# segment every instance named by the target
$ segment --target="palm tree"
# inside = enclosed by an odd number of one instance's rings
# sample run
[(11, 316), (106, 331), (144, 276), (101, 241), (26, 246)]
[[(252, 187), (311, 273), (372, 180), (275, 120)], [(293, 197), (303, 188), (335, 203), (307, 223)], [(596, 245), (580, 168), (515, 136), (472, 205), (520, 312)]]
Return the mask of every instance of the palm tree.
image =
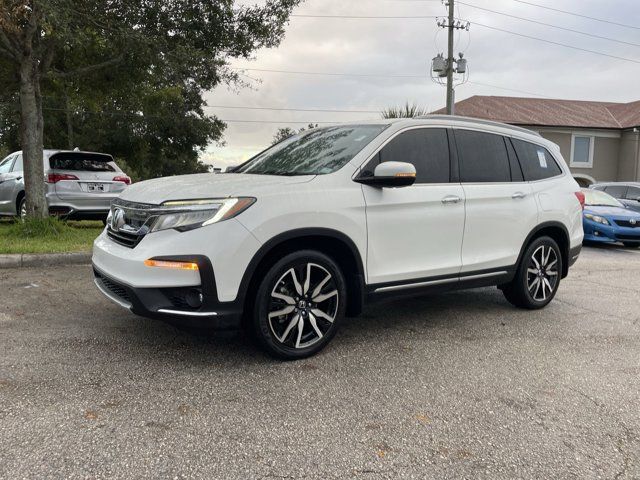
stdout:
[(420, 106), (414, 103), (409, 104), (408, 100), (403, 106), (395, 106), (389, 107), (385, 109), (381, 112), (382, 117), (386, 119), (395, 118), (414, 118), (420, 116), (425, 115), (429, 113), (428, 109)]

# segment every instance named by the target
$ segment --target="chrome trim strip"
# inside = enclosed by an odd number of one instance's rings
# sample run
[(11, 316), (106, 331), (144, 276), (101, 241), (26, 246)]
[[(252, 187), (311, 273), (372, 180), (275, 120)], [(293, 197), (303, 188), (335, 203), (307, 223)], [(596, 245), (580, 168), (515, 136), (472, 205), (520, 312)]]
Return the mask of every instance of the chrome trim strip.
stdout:
[(94, 278), (94, 282), (95, 284), (102, 294), (120, 306), (129, 310), (131, 309), (132, 305), (119, 299), (111, 294), (102, 286), (97, 278)]
[(449, 278), (437, 280), (416, 283), (396, 285), (389, 286), (385, 287), (381, 287), (374, 290), (374, 292), (395, 291), (395, 290), (415, 288), (426, 286), (458, 282), (460, 278), (455, 277), (453, 278)]
[(509, 273), (506, 271), (496, 271), (498, 272), (493, 272), (482, 274), (467, 276), (463, 276), (459, 277), (459, 280), (462, 281), (472, 279), (478, 279), (495, 276), (506, 274)]
[(191, 312), (178, 310), (164, 309), (160, 309), (156, 311), (159, 313), (177, 315), (188, 316), (201, 317), (216, 316), (219, 314), (216, 312)]
[(499, 271), (495, 272), (466, 276), (449, 278), (415, 283), (395, 285), (385, 287), (381, 287), (374, 290), (374, 292), (394, 291), (396, 290), (416, 288), (420, 287), (450, 283), (462, 282), (462, 281), (478, 279), (506, 274), (509, 273), (506, 271)]

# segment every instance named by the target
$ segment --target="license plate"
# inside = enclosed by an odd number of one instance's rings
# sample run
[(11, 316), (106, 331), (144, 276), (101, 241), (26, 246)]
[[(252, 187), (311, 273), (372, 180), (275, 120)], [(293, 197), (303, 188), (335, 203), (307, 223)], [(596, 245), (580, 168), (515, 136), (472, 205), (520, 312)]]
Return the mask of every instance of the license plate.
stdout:
[(104, 192), (105, 190), (105, 184), (103, 183), (87, 183), (87, 188), (89, 192)]

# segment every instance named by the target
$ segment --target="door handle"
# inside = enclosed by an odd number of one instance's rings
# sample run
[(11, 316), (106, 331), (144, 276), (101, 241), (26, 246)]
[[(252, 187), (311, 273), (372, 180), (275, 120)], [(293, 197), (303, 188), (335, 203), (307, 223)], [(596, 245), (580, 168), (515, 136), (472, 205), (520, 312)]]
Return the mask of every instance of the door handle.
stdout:
[(522, 192), (517, 192), (512, 195), (512, 199), (520, 199), (525, 198), (526, 194)]
[(456, 204), (460, 202), (461, 200), (461, 198), (457, 196), (452, 195), (444, 197), (442, 200), (441, 200), (443, 204)]

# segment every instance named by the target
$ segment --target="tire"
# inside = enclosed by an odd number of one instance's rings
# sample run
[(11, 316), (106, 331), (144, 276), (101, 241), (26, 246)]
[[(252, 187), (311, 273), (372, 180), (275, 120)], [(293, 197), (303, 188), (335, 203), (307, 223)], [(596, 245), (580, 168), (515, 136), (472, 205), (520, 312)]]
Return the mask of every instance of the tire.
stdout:
[(640, 243), (630, 242), (623, 242), (623, 245), (628, 248), (636, 248), (640, 247)]
[(502, 287), (503, 292), (507, 300), (516, 307), (527, 309), (539, 309), (545, 307), (554, 298), (560, 284), (563, 265), (561, 252), (556, 241), (546, 235), (533, 240), (525, 250), (513, 280), (508, 284)]
[(312, 250), (302, 250), (287, 255), (272, 266), (265, 274), (258, 288), (253, 310), (252, 331), (261, 347), (269, 354), (277, 358), (288, 360), (302, 359), (314, 355), (324, 348), (334, 336), (345, 313), (346, 301), (346, 282), (339, 266), (328, 256), (320, 252)]
[(26, 217), (27, 213), (26, 204), (26, 197), (22, 197), (22, 198), (19, 203), (17, 213), (18, 216), (23, 222)]

